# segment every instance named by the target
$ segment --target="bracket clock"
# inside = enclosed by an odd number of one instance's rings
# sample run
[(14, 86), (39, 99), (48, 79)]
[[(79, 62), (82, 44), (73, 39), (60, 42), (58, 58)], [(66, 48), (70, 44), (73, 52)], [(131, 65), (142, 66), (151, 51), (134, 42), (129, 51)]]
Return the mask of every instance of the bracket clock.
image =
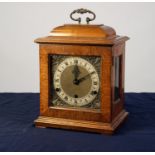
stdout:
[[(103, 25), (93, 25), (88, 23), (93, 20), (94, 20), (96, 16), (92, 11), (85, 9), (76, 9), (70, 15), (71, 19), (80, 22), (77, 24), (68, 24), (54, 28), (47, 37), (39, 38), (34, 41), (39, 44), (40, 56), (40, 116), (35, 121), (35, 125), (38, 127), (49, 127), (70, 129), (103, 133), (113, 133), (118, 126), (124, 121), (128, 114), (124, 108), (124, 67), (125, 43), (129, 38), (125, 36), (118, 36), (113, 28)], [(81, 17), (78, 16), (86, 13), (91, 15), (85, 19), (88, 24), (81, 24)]]

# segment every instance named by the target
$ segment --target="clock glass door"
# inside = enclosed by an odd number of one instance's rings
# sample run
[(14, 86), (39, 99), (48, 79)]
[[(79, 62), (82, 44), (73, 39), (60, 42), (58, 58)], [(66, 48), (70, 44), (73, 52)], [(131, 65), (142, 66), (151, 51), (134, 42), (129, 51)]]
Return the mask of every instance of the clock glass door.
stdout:
[(121, 70), (121, 56), (118, 56), (114, 58), (115, 72), (115, 76), (114, 91), (114, 99), (116, 102), (119, 98), (120, 100), (120, 86), (121, 82), (120, 84), (121, 80), (120, 78)]
[(83, 56), (53, 55), (49, 55), (49, 61), (50, 81), (49, 79), (50, 85), (50, 106), (68, 108), (82, 108), (99, 109), (100, 107), (100, 74), (101, 58), (97, 56)]

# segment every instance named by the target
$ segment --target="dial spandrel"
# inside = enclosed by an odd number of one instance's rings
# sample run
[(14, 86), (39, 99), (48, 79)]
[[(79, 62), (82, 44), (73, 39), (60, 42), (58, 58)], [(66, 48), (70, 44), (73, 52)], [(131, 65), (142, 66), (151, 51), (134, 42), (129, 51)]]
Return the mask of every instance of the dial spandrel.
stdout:
[(51, 100), (52, 106), (72, 107), (76, 107), (81, 108), (79, 107), (93, 108), (97, 109), (100, 108), (100, 64), (101, 62), (100, 57), (90, 56), (76, 57), (68, 56), (52, 55), (51, 58), (52, 59), (51, 64), (50, 63), (52, 69), (51, 76), (53, 80), (51, 80), (52, 95)]

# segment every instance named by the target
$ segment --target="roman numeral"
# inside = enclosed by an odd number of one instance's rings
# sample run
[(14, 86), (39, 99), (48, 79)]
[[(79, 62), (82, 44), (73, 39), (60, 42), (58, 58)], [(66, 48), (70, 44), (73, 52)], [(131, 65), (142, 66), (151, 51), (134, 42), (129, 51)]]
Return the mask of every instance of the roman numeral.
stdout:
[(97, 85), (97, 82), (95, 81), (92, 83), (95, 85)]
[(68, 62), (65, 62), (66, 66), (68, 65)]
[(78, 60), (74, 60), (74, 63), (77, 64), (78, 62)]
[(59, 82), (59, 79), (55, 79), (55, 82)]
[(63, 98), (66, 100), (68, 100), (68, 97), (66, 96)]

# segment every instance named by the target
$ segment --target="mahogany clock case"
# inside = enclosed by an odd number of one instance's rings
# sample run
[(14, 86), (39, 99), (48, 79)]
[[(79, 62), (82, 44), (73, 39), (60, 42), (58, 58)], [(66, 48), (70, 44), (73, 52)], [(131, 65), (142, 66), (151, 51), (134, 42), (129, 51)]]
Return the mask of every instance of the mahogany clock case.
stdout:
[[(94, 25), (72, 24), (60, 26), (52, 30), (49, 36), (41, 38), (36, 39), (35, 42), (39, 43), (40, 59), (40, 115), (35, 121), (35, 125), (38, 127), (54, 127), (58, 128), (71, 129), (103, 133), (113, 133), (118, 126), (122, 123), (128, 114), (124, 108), (124, 81), (125, 59), (125, 43), (129, 38), (125, 36), (118, 36), (113, 28), (103, 25)], [(50, 102), (54, 99), (53, 85), (52, 83), (53, 79), (52, 74), (53, 64), (51, 66), (53, 57), (73, 57), (90, 58), (95, 59), (96, 57), (100, 58), (99, 65), (99, 69), (100, 84), (99, 93), (98, 97), (100, 101), (100, 104), (98, 108), (81, 107), (71, 106), (55, 106)]]

